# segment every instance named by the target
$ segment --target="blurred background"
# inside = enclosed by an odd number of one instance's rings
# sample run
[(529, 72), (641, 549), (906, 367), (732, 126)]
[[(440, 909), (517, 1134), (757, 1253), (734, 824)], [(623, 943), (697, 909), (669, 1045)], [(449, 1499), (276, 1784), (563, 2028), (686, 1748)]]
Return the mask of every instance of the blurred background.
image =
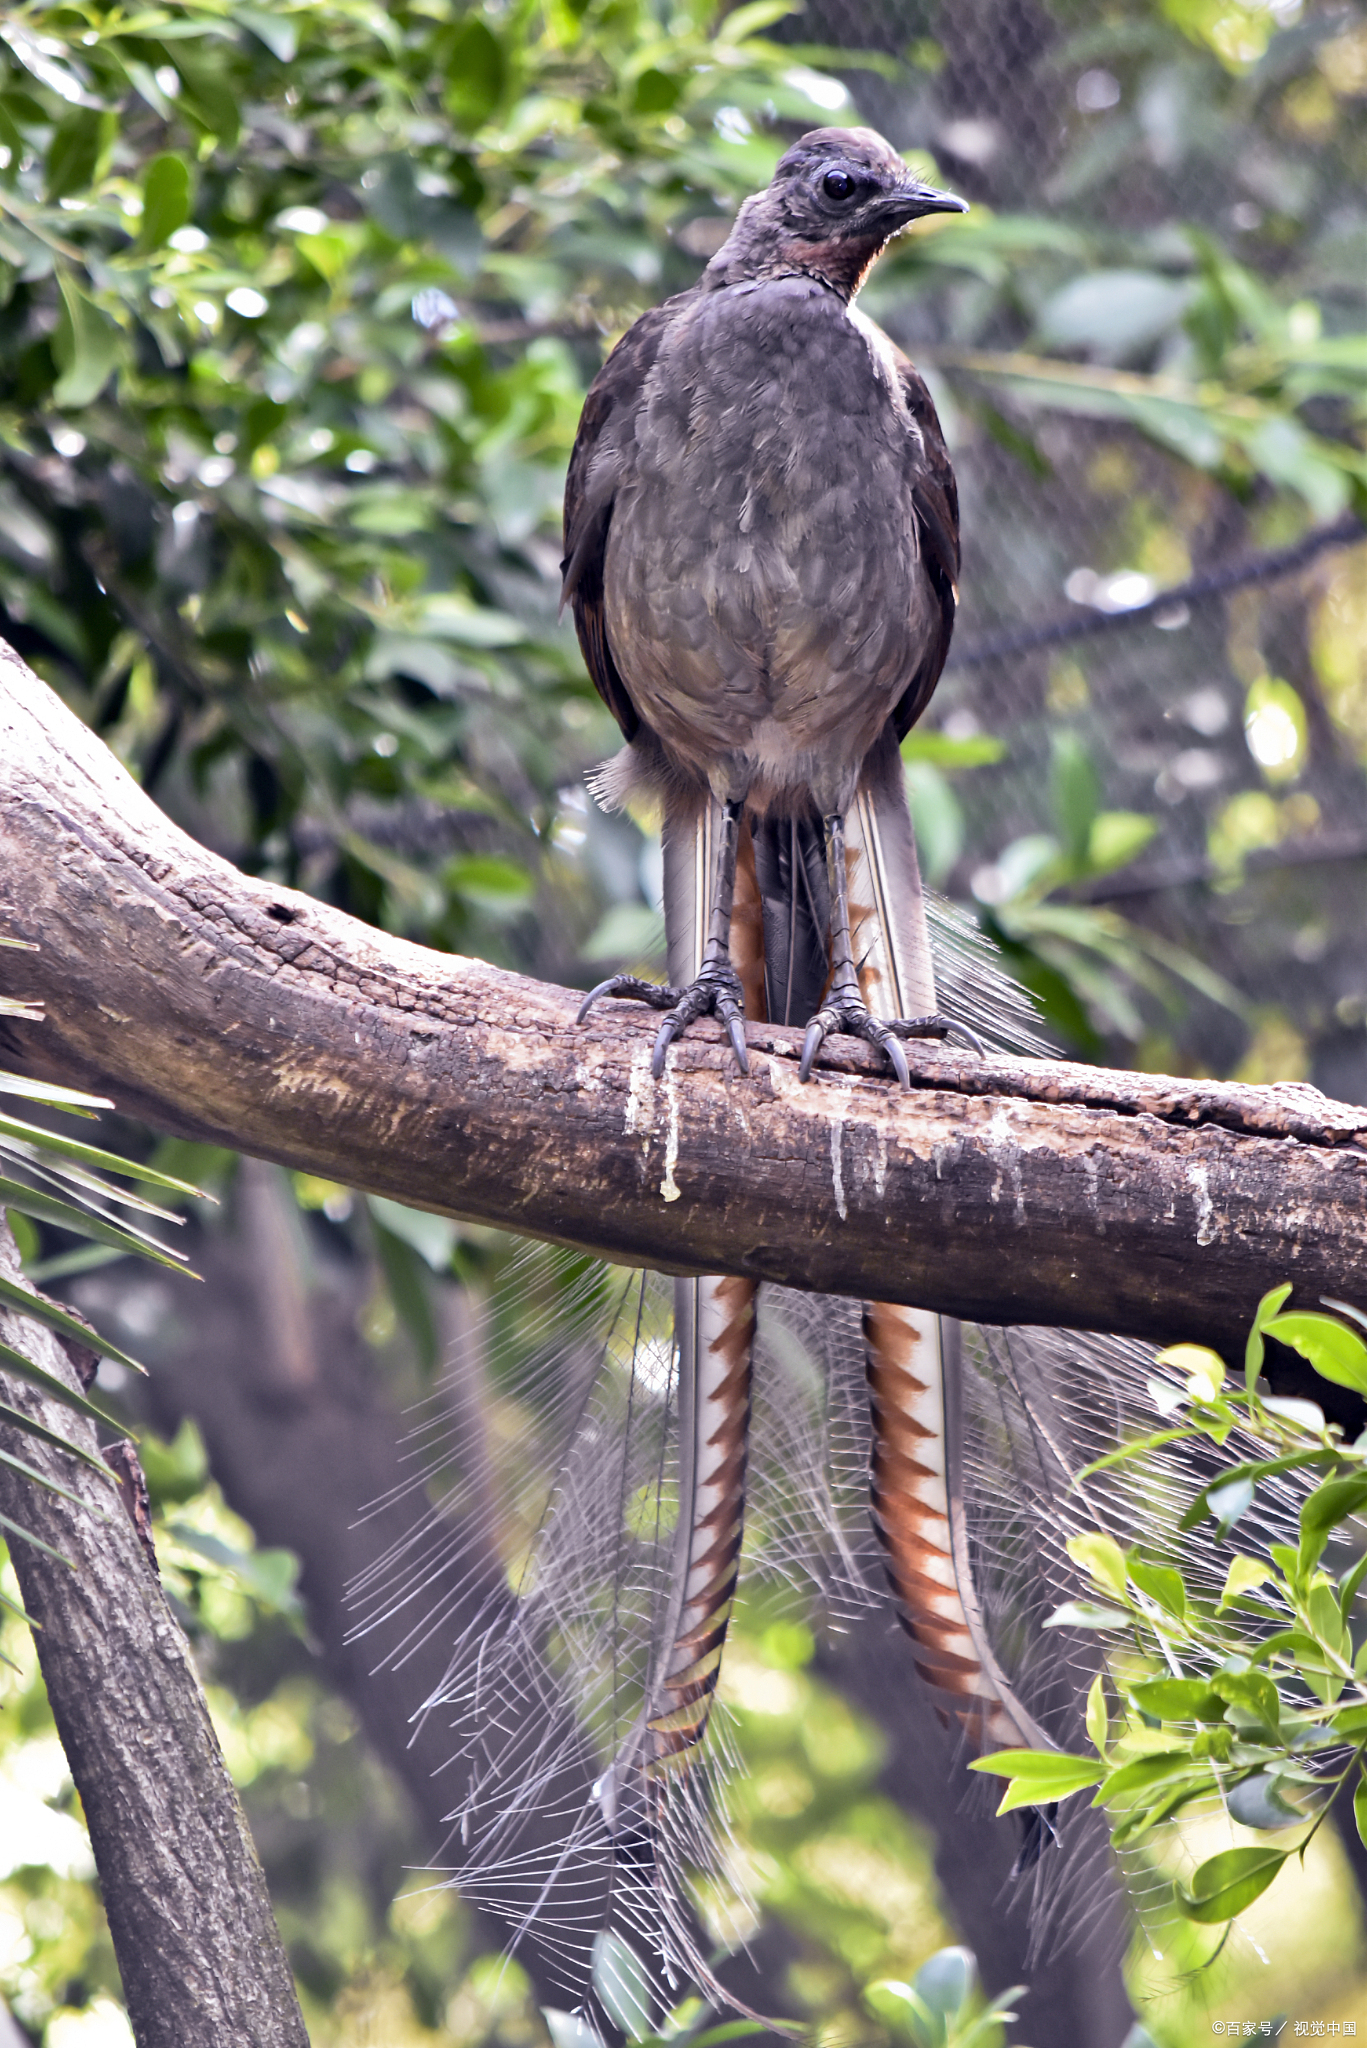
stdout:
[[(649, 819), (597, 813), (582, 778), (617, 742), (558, 612), (559, 498), (583, 392), (611, 342), (645, 306), (690, 283), (794, 134), (866, 119), (974, 209), (921, 227), (885, 257), (862, 300), (930, 378), (958, 468), (964, 519), (963, 606), (949, 671), (904, 754), (925, 870), (999, 944), (1069, 1055), (1179, 1073), (1311, 1080), (1336, 1097), (1367, 1101), (1367, 196), (1367, 14), (1321, 0), (813, 0), (714, 10), (697, 0), (446, 0), (164, 4), (127, 14), (91, 5), (10, 5), (0, 26), (0, 630), (180, 824), (226, 857), (398, 933), (579, 987), (620, 966), (662, 970), (658, 847)], [(500, 1933), (420, 1874), (442, 1840), (441, 1730), (410, 1740), (423, 1671), (373, 1677), (375, 1642), (348, 1643), (345, 1584), (402, 1525), (403, 1503), (358, 1526), (359, 1509), (404, 1482), (405, 1408), (429, 1401), (481, 1450), (466, 1483), (496, 1487), (516, 1402), (478, 1374), (440, 1380), (441, 1360), (514, 1255), (505, 1239), (105, 1119), (102, 1137), (216, 1195), (186, 1209), (197, 1287), (16, 1216), (28, 1268), (153, 1368), (145, 1390), (104, 1366), (100, 1387), (140, 1432), (167, 1587), (192, 1634), (319, 2044), (545, 2044), (544, 1987), (500, 1958)], [(950, 1941), (973, 1947), (988, 1992), (1030, 1983), (1013, 2038), (1041, 2048), (1180, 2048), (1279, 2019), (1367, 2029), (1362, 1847), (1322, 1829), (1299, 1884), (1285, 1876), (1210, 1967), (1191, 1930), (1136, 1944), (1106, 1888), (1070, 1907), (1071, 1938), (1041, 1961), (1005, 1885), (1014, 1846), (963, 1793), (889, 1624), (824, 1641), (755, 1600), (741, 1617), (724, 1688), (747, 1764), (736, 1829), (759, 1909), (735, 1983), (833, 2045), (909, 2038), (871, 1982), (907, 1978)], [(0, 1635), (0, 2045), (99, 2048), (130, 2040), (84, 1832), (24, 1632), (7, 1619)], [(550, 1260), (523, 1287), (551, 1309), (567, 1276)]]

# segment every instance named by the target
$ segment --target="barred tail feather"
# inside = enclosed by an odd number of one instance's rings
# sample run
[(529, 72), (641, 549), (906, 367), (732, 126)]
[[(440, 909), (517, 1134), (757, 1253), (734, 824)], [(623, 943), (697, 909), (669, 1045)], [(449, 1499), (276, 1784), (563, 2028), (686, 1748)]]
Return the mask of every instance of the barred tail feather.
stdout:
[[(976, 1747), (1049, 1746), (1045, 1732), (1017, 1699), (991, 1649), (974, 1582), (964, 1517), (959, 1389), (961, 1361), (958, 1324), (902, 1305), (865, 1303), (863, 1325), (872, 1425), (870, 1484), (872, 1518), (902, 1624), (916, 1645), (916, 1668)], [(871, 1012), (887, 1017), (925, 1015), (938, 1007), (929, 930), (901, 768), (895, 749), (886, 744), (873, 760), (848, 822), (847, 849), (852, 933), (862, 992)]]
[(652, 1692), (647, 1726), (649, 1771), (654, 1776), (684, 1760), (705, 1733), (717, 1681), (740, 1566), (748, 1454), (756, 1285), (743, 1279), (700, 1279), (675, 1282), (675, 1343), (680, 1365), (681, 1511), (670, 1599), (677, 1608), (665, 1631), (668, 1657)]

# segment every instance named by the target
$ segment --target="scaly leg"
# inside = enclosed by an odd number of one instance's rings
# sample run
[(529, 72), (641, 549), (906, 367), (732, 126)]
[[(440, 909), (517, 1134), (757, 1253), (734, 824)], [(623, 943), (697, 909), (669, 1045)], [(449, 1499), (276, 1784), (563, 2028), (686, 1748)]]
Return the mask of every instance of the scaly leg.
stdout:
[(669, 1045), (698, 1017), (712, 1012), (724, 1023), (741, 1073), (748, 1074), (749, 1066), (744, 1030), (744, 999), (742, 987), (730, 957), (729, 937), (736, 876), (737, 848), (743, 804), (738, 801), (723, 805), (716, 858), (716, 877), (707, 940), (700, 971), (694, 981), (682, 989), (658, 985), (627, 974), (610, 977), (587, 994), (577, 1015), (581, 1023), (594, 1003), (603, 996), (641, 1000), (653, 1008), (669, 1011), (656, 1038), (652, 1059), (652, 1076), (660, 1079)]
[(903, 1088), (910, 1088), (909, 1069), (899, 1039), (914, 1037), (941, 1039), (955, 1036), (981, 1055), (984, 1049), (975, 1035), (964, 1026), (937, 1013), (916, 1019), (880, 1020), (871, 1014), (861, 994), (851, 941), (844, 815), (834, 811), (824, 821), (831, 904), (831, 986), (825, 1003), (806, 1028), (799, 1077), (807, 1081), (817, 1052), (827, 1034), (843, 1032), (881, 1046)]

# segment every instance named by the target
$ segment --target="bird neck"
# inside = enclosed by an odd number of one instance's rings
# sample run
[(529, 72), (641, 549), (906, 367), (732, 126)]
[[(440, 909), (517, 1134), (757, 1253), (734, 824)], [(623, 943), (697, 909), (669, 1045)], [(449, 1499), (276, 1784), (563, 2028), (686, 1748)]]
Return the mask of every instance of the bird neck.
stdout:
[(810, 277), (849, 303), (853, 301), (888, 238), (880, 235), (837, 235), (824, 239), (807, 239), (779, 222), (757, 220), (742, 209), (732, 233), (708, 265), (702, 280), (705, 289), (721, 289), (737, 284), (793, 276)]

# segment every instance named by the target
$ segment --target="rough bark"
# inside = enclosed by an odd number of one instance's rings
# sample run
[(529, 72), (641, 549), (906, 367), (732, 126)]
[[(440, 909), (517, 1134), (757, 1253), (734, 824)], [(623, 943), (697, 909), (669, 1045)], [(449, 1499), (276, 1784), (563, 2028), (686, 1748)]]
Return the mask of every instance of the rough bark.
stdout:
[[(27, 1610), (38, 1624), (37, 1648), (52, 1710), (85, 1812), (130, 2018), (139, 2048), (307, 2048), (307, 2036), (254, 1847), (216, 1738), (190, 1652), (117, 1492), (78, 1460), (10, 1426), (6, 1445), (79, 1498), (79, 1506), (0, 1465), (0, 1511), (42, 1538), (69, 1562), (60, 1564), (17, 1538), (9, 1548)], [(12, 1375), (4, 1381), (7, 1402), (88, 1450), (96, 1449), (95, 1431), (83, 1420)], [(75, 1387), (75, 1376), (57, 1340), (41, 1324), (0, 1310), (0, 1338)], [(17, 1249), (0, 1211), (0, 1269), (21, 1279)]]
[(742, 1081), (714, 1031), (695, 1029), (654, 1084), (648, 1062), (656, 1020), (633, 1004), (605, 1005), (578, 1028), (574, 994), (386, 936), (308, 897), (245, 877), (175, 828), (55, 697), (10, 653), (0, 664), (0, 923), (41, 950), (0, 952), (0, 989), (44, 1004), (45, 1022), (0, 1027), (0, 1052), (29, 1071), (91, 1087), (161, 1128), (225, 1144), (428, 1208), (670, 1270), (744, 1274), (827, 1291), (904, 1301), (992, 1323), (1038, 1323), (1239, 1345), (1260, 1293), (1287, 1278), (1307, 1304), (1321, 1294), (1367, 1298), (1367, 1110), (1331, 1103), (1308, 1087), (1247, 1088), (911, 1047), (914, 1091), (900, 1093), (862, 1046), (837, 1041), (813, 1085), (798, 1084), (795, 1033), (752, 1025), (752, 1076)]

